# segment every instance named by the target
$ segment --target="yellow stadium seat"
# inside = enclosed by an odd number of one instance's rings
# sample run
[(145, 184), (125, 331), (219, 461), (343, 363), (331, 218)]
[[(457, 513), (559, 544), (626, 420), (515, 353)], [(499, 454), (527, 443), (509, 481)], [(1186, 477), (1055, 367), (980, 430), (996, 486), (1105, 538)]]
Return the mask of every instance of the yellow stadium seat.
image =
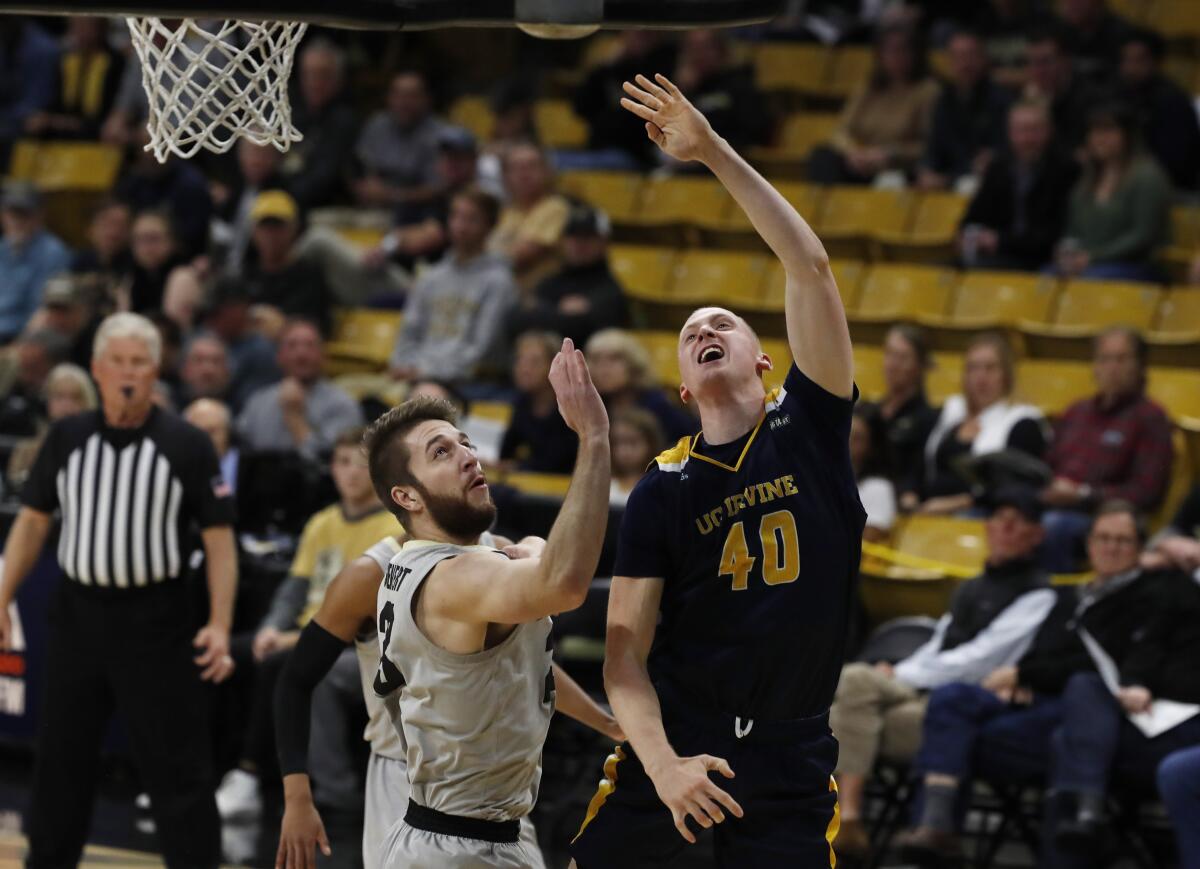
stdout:
[(502, 478), (501, 482), (525, 494), (556, 499), (561, 499), (565, 497), (569, 488), (571, 479), (569, 475), (550, 474), (530, 472), (510, 472)]
[(332, 361), (338, 361), (336, 373), (349, 373), (355, 370), (383, 369), (392, 353), (403, 318), (403, 312), (352, 307), (336, 314), (333, 340), (326, 345), (326, 353)]
[(1172, 207), (1170, 214), (1171, 240), (1173, 245), (1193, 249), (1200, 247), (1200, 207), (1194, 206), (1179, 205)]
[(674, 250), (660, 247), (625, 245), (611, 245), (609, 253), (609, 263), (614, 275), (628, 294), (632, 296), (653, 299), (665, 299), (668, 291), (672, 268), (676, 254)]
[(953, 270), (934, 266), (880, 264), (871, 268), (867, 274), (854, 315), (854, 319), (874, 321), (914, 320), (923, 314), (941, 315), (946, 311), (957, 275)]
[(962, 381), (963, 359), (962, 354), (938, 351), (932, 354), (932, 364), (926, 376), (926, 393), (932, 404), (941, 404), (947, 397), (962, 393)]
[(870, 47), (858, 46), (843, 46), (835, 49), (828, 76), (820, 92), (832, 96), (847, 97), (866, 84), (873, 66), (873, 51)]
[[(866, 270), (865, 264), (856, 260), (835, 259), (830, 262), (831, 267), (844, 307), (849, 315), (856, 310), (860, 294), (863, 276)], [(769, 265), (765, 295), (765, 305), (767, 310), (783, 312), (786, 281), (786, 275), (782, 266), (778, 261), (772, 260)]]
[(1109, 0), (1109, 6), (1112, 12), (1119, 15), (1132, 23), (1145, 24), (1150, 18), (1157, 0)]
[(828, 141), (837, 127), (840, 115), (833, 113), (796, 113), (788, 116), (781, 125), (777, 146), (778, 150), (804, 157), (808, 155), (813, 148)]
[(830, 50), (823, 45), (786, 42), (768, 42), (756, 45), (752, 52), (756, 82), (759, 88), (766, 91), (811, 91), (826, 78), (831, 56)]
[(1174, 517), (1180, 505), (1189, 492), (1193, 484), (1194, 465), (1188, 443), (1188, 434), (1184, 429), (1174, 428), (1172, 432), (1172, 445), (1174, 457), (1167, 489), (1162, 505), (1149, 519), (1150, 531), (1155, 532), (1169, 523)]
[(1095, 387), (1091, 364), (1084, 362), (1032, 359), (1026, 359), (1018, 363), (1014, 396), (1016, 400), (1037, 406), (1049, 415), (1058, 415), (1076, 401), (1095, 393)]
[(559, 189), (563, 192), (574, 196), (604, 211), (613, 222), (628, 222), (635, 218), (637, 211), (639, 195), (643, 182), (642, 176), (636, 173), (627, 172), (578, 171), (563, 173), (559, 178)]
[(764, 306), (766, 278), (769, 261), (766, 256), (732, 252), (686, 251), (675, 262), (668, 296), (673, 301), (692, 305), (711, 304), (734, 308), (743, 307), (757, 310)]
[(885, 387), (883, 375), (883, 367), (882, 348), (865, 344), (855, 344), (853, 348), (854, 366), (854, 378), (864, 399), (874, 399), (879, 397), (883, 394)]
[(1147, 393), (1165, 407), (1171, 417), (1200, 417), (1200, 370), (1159, 367), (1149, 368)]
[(792, 353), (786, 340), (764, 338), (761, 343), (764, 351), (771, 359), (773, 363), (773, 370), (764, 373), (763, 378), (764, 386), (769, 390), (781, 386), (792, 363)]
[(905, 191), (878, 190), (852, 186), (839, 186), (829, 191), (817, 222), (821, 235), (869, 235), (882, 232), (902, 232), (908, 224), (914, 202), (914, 195)]
[(513, 405), (506, 401), (472, 401), (470, 405), (470, 416), (491, 421), (507, 427), (511, 419), (513, 411)]
[(1200, 35), (1200, 5), (1190, 0), (1160, 0), (1153, 8), (1148, 20), (1148, 26), (1170, 39), (1193, 38)]
[(23, 140), (16, 143), (12, 152), (9, 173), (12, 178), (33, 182), (44, 192), (68, 190), (107, 192), (115, 185), (123, 154), (118, 147), (99, 143), (75, 142), (47, 142)]
[(709, 177), (667, 177), (651, 180), (643, 185), (640, 207), (636, 217), (638, 222), (655, 224), (666, 223), (679, 223), (712, 226), (722, 225), (733, 202), (725, 189), (716, 179)]
[(1085, 280), (1076, 280), (1065, 282), (1053, 320), (1055, 326), (1101, 329), (1111, 325), (1123, 324), (1147, 330), (1154, 321), (1161, 295), (1159, 288), (1154, 285), (1128, 282)]
[(1052, 278), (1020, 272), (986, 271), (965, 271), (954, 298), (948, 318), (953, 322), (965, 325), (976, 324), (995, 324), (1014, 325), (1023, 321), (1047, 323), (1058, 283)]
[(631, 333), (650, 356), (658, 383), (665, 388), (676, 388), (680, 382), (677, 356), (679, 336), (676, 332), (639, 330)]
[(916, 206), (908, 233), (908, 240), (917, 243), (939, 243), (952, 240), (956, 235), (959, 223), (969, 202), (968, 198), (952, 192), (930, 192), (922, 194)]
[(987, 553), (983, 522), (952, 517), (912, 515), (899, 525), (895, 537), (895, 548), (905, 554), (976, 571), (982, 569)]
[(1162, 333), (1177, 333), (1192, 334), (1200, 332), (1200, 289), (1188, 287), (1172, 287), (1160, 305), (1155, 331)]
[(534, 123), (541, 141), (547, 147), (568, 149), (585, 147), (588, 137), (588, 127), (585, 121), (575, 114), (570, 102), (564, 99), (540, 99), (534, 105)]
[(486, 98), (479, 96), (464, 96), (456, 100), (450, 108), (448, 115), (449, 120), (454, 124), (467, 128), (481, 141), (490, 140), (494, 124), (494, 115)]

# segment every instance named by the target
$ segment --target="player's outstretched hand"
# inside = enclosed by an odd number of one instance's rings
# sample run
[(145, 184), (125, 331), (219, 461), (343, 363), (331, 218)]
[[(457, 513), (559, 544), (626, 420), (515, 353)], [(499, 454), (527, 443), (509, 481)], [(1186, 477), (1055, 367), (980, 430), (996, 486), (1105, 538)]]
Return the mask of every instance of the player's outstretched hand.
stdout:
[(704, 829), (725, 821), (725, 809), (738, 818), (743, 816), (743, 809), (729, 794), (717, 786), (708, 776), (709, 771), (715, 771), (727, 778), (734, 778), (734, 773), (726, 760), (708, 755), (700, 755), (675, 759), (652, 773), (648, 770), (659, 797), (671, 812), (676, 827), (684, 839), (693, 844), (697, 841), (685, 821), (689, 815)]
[(602, 436), (607, 438), (609, 422), (607, 412), (590, 376), (582, 351), (575, 348), (570, 338), (564, 340), (561, 351), (555, 356), (550, 369), (549, 379), (554, 389), (560, 413), (567, 425), (583, 440), (586, 436)]
[(624, 82), (623, 89), (630, 96), (621, 99), (621, 106), (644, 120), (648, 137), (669, 156), (680, 161), (703, 160), (704, 153), (719, 139), (708, 121), (667, 77), (656, 73), (654, 82), (643, 75), (636, 75), (634, 83)]
[(331, 850), (321, 817), (311, 800), (300, 802), (289, 800), (286, 805), (281, 827), (280, 841), (275, 865), (276, 869), (313, 869), (317, 865), (313, 846), (319, 846), (326, 857), (331, 856)]

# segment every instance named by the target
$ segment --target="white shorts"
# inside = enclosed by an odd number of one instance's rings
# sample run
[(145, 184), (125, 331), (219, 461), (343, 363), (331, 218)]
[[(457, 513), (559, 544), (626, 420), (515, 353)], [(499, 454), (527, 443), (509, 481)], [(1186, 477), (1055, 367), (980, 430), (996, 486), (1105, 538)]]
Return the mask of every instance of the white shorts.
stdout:
[[(372, 752), (369, 759), (366, 779), (365, 814), (363, 836), (363, 857), (364, 869), (382, 869), (386, 866), (405, 867), (432, 866), (460, 867), (477, 866), (521, 867), (525, 869), (546, 869), (534, 826), (527, 816), (520, 820), (520, 840), (518, 844), (522, 846), (521, 863), (500, 862), (492, 863), (480, 862), (476, 863), (440, 862), (439, 852), (432, 849), (433, 863), (389, 862), (393, 827), (399, 827), (408, 806), (409, 792), (406, 761), (386, 757)], [(469, 842), (491, 848), (514, 849), (516, 845), (499, 845), (411, 830), (420, 837), (426, 836), (458, 842)]]

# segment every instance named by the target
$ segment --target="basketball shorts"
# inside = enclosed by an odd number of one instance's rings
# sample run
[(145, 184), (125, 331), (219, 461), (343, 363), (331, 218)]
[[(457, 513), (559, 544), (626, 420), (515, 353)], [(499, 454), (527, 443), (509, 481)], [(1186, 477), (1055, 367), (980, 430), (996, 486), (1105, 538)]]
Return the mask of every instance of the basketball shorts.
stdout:
[[(837, 744), (829, 728), (827, 713), (809, 718), (767, 722), (729, 716), (692, 706), (660, 691), (667, 737), (680, 757), (706, 754), (727, 759), (736, 776), (732, 780), (712, 771), (709, 777), (739, 803), (745, 816), (738, 819), (726, 810), (724, 821), (710, 828), (717, 865), (731, 869), (812, 869), (835, 864), (832, 843), (838, 828), (837, 792), (832, 775), (837, 763)], [(680, 834), (635, 753), (627, 743), (617, 747), (604, 763), (604, 777), (570, 849), (580, 869), (638, 869), (664, 864), (690, 845)], [(707, 833), (690, 818), (686, 822), (698, 839)]]
[(410, 801), (404, 818), (391, 827), (383, 844), (383, 865), (389, 869), (544, 869), (544, 861), (535, 840), (532, 844), (527, 840), (533, 831), (532, 824), (518, 822), (498, 823), (451, 816), (418, 806)]

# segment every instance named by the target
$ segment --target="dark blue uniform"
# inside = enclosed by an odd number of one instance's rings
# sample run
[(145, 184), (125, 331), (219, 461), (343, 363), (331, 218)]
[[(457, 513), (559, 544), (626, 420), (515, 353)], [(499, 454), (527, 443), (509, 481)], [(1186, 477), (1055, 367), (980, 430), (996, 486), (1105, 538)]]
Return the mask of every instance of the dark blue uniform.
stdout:
[[(679, 756), (710, 754), (728, 759), (737, 777), (711, 776), (744, 808), (745, 818), (730, 817), (715, 828), (718, 863), (731, 867), (818, 866), (832, 860), (830, 842), (836, 830), (836, 796), (831, 779), (838, 752), (826, 720), (842, 664), (845, 634), (853, 599), (865, 518), (849, 458), (848, 439), (853, 401), (832, 396), (793, 366), (781, 390), (769, 396), (761, 425), (733, 443), (712, 446), (699, 435), (662, 454), (631, 495), (623, 518), (615, 576), (664, 579), (661, 616), (647, 668), (660, 698), (667, 736)], [(686, 845), (629, 745), (609, 757), (603, 782), (571, 851), (581, 869), (658, 865)]]

